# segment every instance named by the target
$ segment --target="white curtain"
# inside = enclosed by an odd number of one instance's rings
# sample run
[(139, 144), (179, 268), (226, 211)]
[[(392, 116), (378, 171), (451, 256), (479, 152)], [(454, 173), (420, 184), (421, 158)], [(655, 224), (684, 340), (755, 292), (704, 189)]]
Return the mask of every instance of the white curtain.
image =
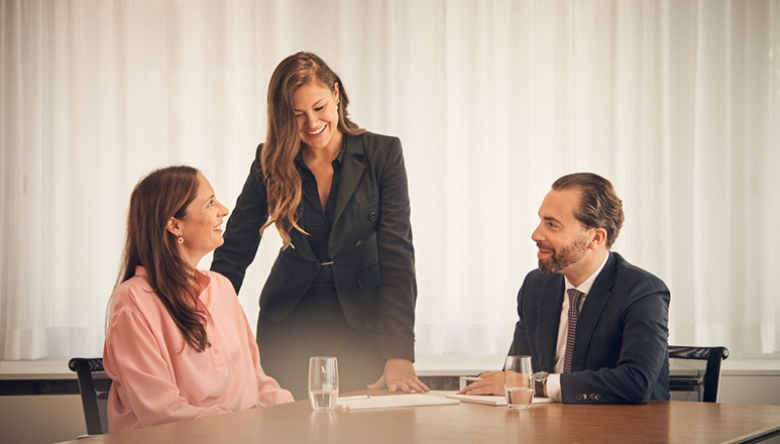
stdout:
[[(265, 93), (271, 72), (282, 58), (301, 49), (317, 52), (340, 74), (350, 95), (353, 118), (370, 131), (397, 135), (403, 140), (411, 190), (419, 291), (417, 319), (418, 356), (497, 356), (507, 353), (515, 320), (515, 296), (525, 274), (535, 267), (535, 247), (530, 239), (542, 198), (555, 178), (573, 171), (594, 171), (611, 179), (624, 202), (628, 220), (614, 248), (630, 261), (659, 275), (672, 290), (670, 342), (681, 344), (728, 346), (734, 356), (771, 356), (780, 350), (780, 308), (776, 294), (780, 264), (780, 176), (773, 171), (780, 167), (780, 1), (649, 0), (645, 1), (301, 0), (123, 0), (2, 0), (0, 11), (0, 145), (0, 252), (0, 358), (9, 360), (101, 355), (106, 305), (118, 272), (128, 199), (133, 185), (153, 168), (186, 163), (201, 169), (230, 209), (241, 188), (257, 143), (265, 138)], [(281, 242), (271, 233), (264, 240), (239, 297), (252, 325), (256, 322), (258, 294)]]

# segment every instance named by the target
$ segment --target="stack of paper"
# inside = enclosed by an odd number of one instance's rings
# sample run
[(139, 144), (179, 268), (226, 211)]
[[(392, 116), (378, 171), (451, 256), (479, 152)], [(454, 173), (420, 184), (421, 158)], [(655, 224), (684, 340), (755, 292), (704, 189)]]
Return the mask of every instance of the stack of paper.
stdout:
[[(446, 398), (456, 399), (465, 402), (483, 404), (497, 406), (506, 406), (507, 404), (505, 396), (499, 395), (468, 395), (455, 393), (453, 394), (448, 394)], [(534, 397), (532, 403), (534, 404), (551, 402), (550, 398), (538, 397)]]
[(337, 409), (350, 410), (372, 409), (385, 408), (409, 407), (439, 405), (450, 405), (459, 404), (459, 400), (436, 396), (414, 393), (416, 394), (403, 394), (382, 396), (348, 397), (338, 399), (337, 404)]
[(495, 395), (472, 395), (458, 394), (457, 393), (453, 394), (447, 395), (447, 398), (456, 399), (461, 401), (466, 402), (490, 405), (499, 406), (506, 406), (507, 404), (505, 396)]

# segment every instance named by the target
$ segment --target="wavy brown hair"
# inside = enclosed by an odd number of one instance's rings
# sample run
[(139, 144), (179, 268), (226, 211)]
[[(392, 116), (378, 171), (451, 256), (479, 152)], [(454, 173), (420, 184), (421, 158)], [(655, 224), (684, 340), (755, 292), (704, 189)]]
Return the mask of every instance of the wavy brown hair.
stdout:
[(127, 219), (126, 241), (117, 285), (133, 277), (137, 266), (145, 268), (151, 288), (166, 308), (181, 332), (186, 342), (199, 352), (204, 351), (209, 345), (205, 327), (205, 315), (195, 307), (199, 291), (194, 270), (180, 254), (176, 237), (165, 228), (170, 218), (187, 219), (186, 207), (196, 198), (198, 190), (198, 170), (188, 166), (173, 166), (154, 171), (140, 181), (132, 191)]
[(299, 52), (286, 58), (278, 65), (273, 73), (269, 84), (267, 100), (268, 128), (265, 142), (260, 157), (262, 176), (266, 186), (269, 212), (269, 218), (261, 229), (261, 233), (274, 222), (286, 248), (291, 240), (289, 233), (294, 228), (301, 232), (305, 232), (298, 224), (299, 208), (302, 198), (302, 183), (294, 162), (300, 150), (302, 143), (299, 136), (298, 126), (293, 107), (292, 94), (302, 86), (312, 82), (317, 82), (333, 91), (338, 87), (340, 104), (338, 108), (339, 117), (338, 128), (343, 134), (358, 135), (365, 131), (349, 119), (348, 108), (349, 100), (343, 83), (336, 73), (317, 55), (307, 52)]
[(555, 181), (552, 186), (553, 190), (577, 189), (581, 190), (581, 199), (579, 207), (575, 212), (575, 218), (589, 228), (603, 228), (607, 234), (606, 246), (610, 248), (616, 240), (624, 221), (624, 214), (622, 206), (622, 201), (617, 195), (610, 181), (594, 173), (574, 173), (562, 177)]

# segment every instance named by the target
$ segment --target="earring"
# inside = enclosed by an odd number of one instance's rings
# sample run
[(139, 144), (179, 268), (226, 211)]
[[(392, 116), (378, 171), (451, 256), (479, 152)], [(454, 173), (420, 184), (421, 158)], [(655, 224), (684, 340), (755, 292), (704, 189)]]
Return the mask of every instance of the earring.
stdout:
[(178, 243), (183, 244), (184, 241), (183, 236), (181, 233), (178, 236), (178, 240), (177, 238)]

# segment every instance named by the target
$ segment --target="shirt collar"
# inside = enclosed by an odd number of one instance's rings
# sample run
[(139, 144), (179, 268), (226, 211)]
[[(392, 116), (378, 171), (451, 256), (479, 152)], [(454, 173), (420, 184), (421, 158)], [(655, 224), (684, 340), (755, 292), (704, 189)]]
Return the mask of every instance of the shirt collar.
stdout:
[[(342, 148), (340, 150), (335, 160), (340, 164), (344, 163), (343, 162), (343, 158), (345, 150), (347, 138), (346, 133), (343, 138)], [(298, 166), (307, 168), (304, 161), (302, 156), (303, 150), (303, 144), (301, 144), (301, 147), (298, 152), (295, 158), (295, 162), (296, 162)]]
[(568, 279), (564, 275), (565, 283), (565, 290), (567, 291), (570, 289), (575, 288), (579, 291), (584, 294), (588, 294), (597, 277), (608, 261), (611, 254), (609, 251), (604, 260), (597, 270), (586, 279), (583, 283), (576, 287), (572, 285)]
[(199, 290), (199, 298), (203, 295), (204, 290), (210, 285), (211, 278), (207, 272), (200, 270), (196, 269), (195, 271), (196, 279), (198, 284)]
[[(199, 297), (202, 295), (204, 290), (209, 286), (211, 278), (208, 273), (197, 269), (195, 270), (196, 280), (198, 285)], [(146, 271), (144, 266), (137, 265), (135, 271), (134, 276), (142, 277), (148, 281), (148, 274)]]

